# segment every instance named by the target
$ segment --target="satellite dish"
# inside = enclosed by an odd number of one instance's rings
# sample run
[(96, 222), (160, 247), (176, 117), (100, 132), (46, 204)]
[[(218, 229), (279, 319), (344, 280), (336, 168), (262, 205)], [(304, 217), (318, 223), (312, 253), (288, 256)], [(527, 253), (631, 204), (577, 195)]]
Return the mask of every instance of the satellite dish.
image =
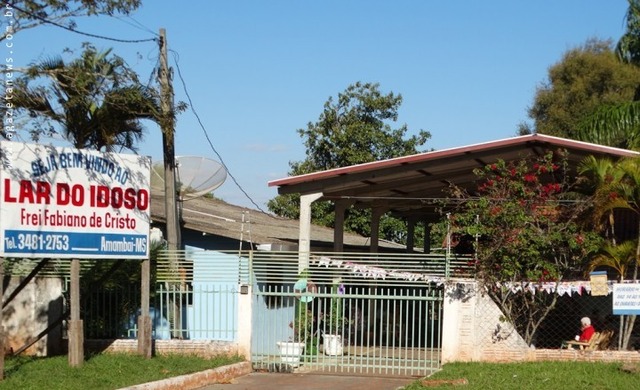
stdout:
[[(186, 200), (195, 198), (211, 192), (223, 184), (227, 176), (227, 172), (224, 166), (219, 162), (204, 157), (192, 156), (180, 156), (176, 158), (176, 185), (180, 200)], [(164, 193), (164, 163), (157, 163), (152, 166), (151, 179), (151, 191), (154, 193)]]

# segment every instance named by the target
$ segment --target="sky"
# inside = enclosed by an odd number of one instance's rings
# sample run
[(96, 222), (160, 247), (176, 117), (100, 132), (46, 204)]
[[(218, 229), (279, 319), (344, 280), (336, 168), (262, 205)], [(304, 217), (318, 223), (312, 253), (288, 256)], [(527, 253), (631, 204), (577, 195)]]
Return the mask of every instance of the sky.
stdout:
[[(224, 164), (228, 177), (213, 195), (231, 204), (267, 211), (266, 202), (278, 194), (276, 188), (267, 186), (269, 181), (288, 177), (289, 162), (305, 160), (304, 140), (296, 132), (319, 119), (324, 103), (358, 81), (378, 83), (381, 92), (399, 94), (404, 98), (394, 128), (407, 124), (407, 137), (426, 129), (433, 137), (421, 148), (439, 150), (507, 138), (516, 135), (518, 124), (526, 120), (537, 87), (546, 81), (549, 67), (560, 61), (565, 51), (582, 45), (590, 38), (619, 40), (625, 29), (626, 0), (542, 0), (530, 1), (496, 0), (489, 1), (455, 0), (315, 0), (226, 0), (142, 0), (143, 6), (128, 17), (89, 17), (76, 19), (77, 31), (123, 40), (143, 40), (157, 37), (161, 28), (166, 30), (176, 100), (190, 103), (190, 109), (178, 115), (175, 134), (176, 156), (200, 156)], [(11, 55), (16, 68), (63, 53), (64, 48), (79, 50), (83, 42), (90, 42), (100, 49), (112, 48), (114, 53), (124, 58), (145, 83), (153, 77), (160, 53), (157, 42), (126, 43), (74, 33), (55, 26), (45, 25), (15, 34), (10, 54), (3, 43), (0, 48), (4, 57)], [(158, 126), (147, 122), (145, 140), (139, 147), (139, 154), (151, 156), (155, 163), (162, 163), (162, 138)]]

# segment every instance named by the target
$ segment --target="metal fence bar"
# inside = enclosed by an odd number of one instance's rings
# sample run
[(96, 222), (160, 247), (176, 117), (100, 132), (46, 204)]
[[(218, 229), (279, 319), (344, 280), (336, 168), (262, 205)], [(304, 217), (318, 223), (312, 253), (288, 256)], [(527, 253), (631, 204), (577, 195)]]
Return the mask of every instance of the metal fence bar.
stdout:
[[(285, 370), (290, 367), (277, 350), (277, 343), (294, 337), (294, 330), (290, 326), (294, 320), (297, 306), (304, 300), (311, 334), (299, 364), (311, 369), (333, 372), (396, 375), (426, 375), (439, 367), (440, 322), (443, 283), (446, 279), (448, 263), (452, 275), (462, 275), (470, 270), (468, 259), (448, 259), (442, 255), (347, 253), (309, 253), (310, 266), (303, 276), (298, 271), (299, 253), (250, 251), (236, 252), (194, 251), (160, 253), (155, 274), (156, 288), (152, 294), (154, 338), (201, 338), (234, 340), (237, 335), (237, 300), (241, 284), (252, 284), (254, 293), (252, 360), (270, 369)], [(135, 337), (137, 312), (139, 307), (139, 285), (134, 283), (130, 288), (118, 290), (101, 289), (102, 296), (85, 309), (85, 323), (96, 324), (88, 338), (98, 334), (104, 337)], [(334, 333), (341, 338), (342, 353), (330, 354), (328, 341), (323, 336)], [(340, 327), (329, 321), (334, 314), (347, 320)], [(295, 287), (300, 278), (309, 282), (303, 292)], [(343, 303), (339, 306), (331, 306), (336, 299)]]
[[(440, 322), (442, 294), (434, 292), (441, 290), (446, 272), (444, 256), (411, 256), (368, 254), (309, 254), (309, 268), (298, 273), (298, 253), (258, 253), (253, 257), (252, 270), (256, 300), (254, 313), (266, 320), (268, 325), (255, 325), (253, 334), (256, 341), (252, 347), (252, 359), (258, 367), (279, 371), (303, 366), (308, 370), (390, 375), (427, 375), (440, 366)], [(299, 360), (291, 363), (290, 356), (279, 355), (272, 346), (292, 335), (287, 326), (295, 321), (295, 308), (302, 300), (313, 317), (314, 329)], [(342, 352), (335, 355), (332, 351), (327, 336), (335, 332), (342, 338)], [(336, 314), (348, 318), (348, 326), (343, 329), (327, 321)], [(305, 286), (304, 291), (296, 291), (293, 287), (302, 281)], [(341, 300), (341, 306), (333, 306), (334, 300)], [(335, 288), (338, 283), (341, 287), (339, 294)]]

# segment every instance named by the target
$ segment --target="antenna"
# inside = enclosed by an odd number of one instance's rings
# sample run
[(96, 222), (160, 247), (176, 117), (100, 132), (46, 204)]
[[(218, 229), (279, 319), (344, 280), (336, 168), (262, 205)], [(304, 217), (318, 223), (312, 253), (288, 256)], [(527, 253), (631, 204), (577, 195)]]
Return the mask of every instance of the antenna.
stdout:
[[(177, 189), (180, 201), (187, 200), (202, 196), (211, 192), (222, 185), (226, 179), (227, 175), (227, 171), (221, 163), (204, 157), (194, 156), (178, 156), (176, 159), (176, 171)], [(163, 164), (159, 163), (152, 166), (151, 181), (151, 191), (154, 193), (164, 193), (164, 168)]]

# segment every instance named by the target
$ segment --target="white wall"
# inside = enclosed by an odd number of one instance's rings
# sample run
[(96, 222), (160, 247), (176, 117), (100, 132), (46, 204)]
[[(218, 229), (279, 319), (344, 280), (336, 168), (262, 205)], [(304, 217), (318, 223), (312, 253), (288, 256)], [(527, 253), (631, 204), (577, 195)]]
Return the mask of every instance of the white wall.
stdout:
[(506, 354), (515, 351), (527, 351), (528, 347), (524, 340), (509, 323), (501, 321), (502, 313), (495, 303), (479, 289), (476, 281), (459, 280), (446, 285), (443, 309), (442, 363), (457, 361), (482, 361), (491, 356), (494, 361), (496, 355)]
[[(59, 319), (63, 311), (62, 291), (63, 283), (62, 278), (34, 278), (15, 296), (3, 310), (2, 324), (5, 329), (5, 350), (15, 351), (24, 346), (27, 341), (36, 336), (54, 322)], [(42, 356), (62, 353), (62, 328), (60, 324), (32, 346), (25, 350), (24, 354)], [(3, 298), (5, 303), (24, 278), (12, 277), (9, 284), (5, 289)]]

